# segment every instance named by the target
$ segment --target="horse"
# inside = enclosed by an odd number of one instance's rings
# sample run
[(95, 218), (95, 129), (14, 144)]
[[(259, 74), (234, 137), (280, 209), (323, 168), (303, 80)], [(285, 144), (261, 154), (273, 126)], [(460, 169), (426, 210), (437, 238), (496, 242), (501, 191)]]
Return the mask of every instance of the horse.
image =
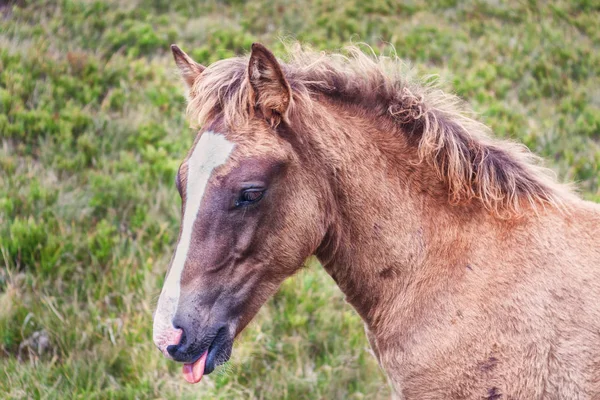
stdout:
[(477, 121), (464, 102), (438, 88), (409, 79), (395, 58), (367, 54), (354, 45), (343, 54), (316, 53), (297, 46), (288, 51), (287, 61), (280, 61), (263, 45), (254, 43), (248, 56), (221, 60), (205, 68), (173, 44), (172, 51), (187, 92), (187, 116), (199, 133), (177, 173), (176, 185), (182, 200), (182, 218), (179, 236), (154, 315), (153, 340), (165, 356), (183, 364), (184, 378), (194, 384), (230, 358), (234, 340), (285, 279), (300, 269), (309, 256), (315, 255), (362, 319), (370, 345), (398, 399), (571, 399), (600, 398), (600, 205), (582, 200), (568, 185), (560, 184), (525, 146), (493, 138), (488, 127)]

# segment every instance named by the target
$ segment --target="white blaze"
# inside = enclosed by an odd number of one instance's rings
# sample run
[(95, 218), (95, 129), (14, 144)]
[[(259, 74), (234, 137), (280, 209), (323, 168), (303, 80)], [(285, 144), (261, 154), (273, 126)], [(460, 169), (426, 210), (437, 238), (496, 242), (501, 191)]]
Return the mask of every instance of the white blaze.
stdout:
[(229, 141), (222, 135), (207, 130), (200, 138), (187, 162), (186, 201), (181, 236), (176, 248), (171, 268), (165, 281), (159, 299), (156, 313), (154, 319), (153, 334), (155, 343), (163, 352), (169, 343), (165, 343), (168, 331), (173, 329), (172, 320), (176, 312), (179, 302), (181, 278), (188, 252), (195, 222), (207, 184), (214, 169), (226, 162), (235, 145)]

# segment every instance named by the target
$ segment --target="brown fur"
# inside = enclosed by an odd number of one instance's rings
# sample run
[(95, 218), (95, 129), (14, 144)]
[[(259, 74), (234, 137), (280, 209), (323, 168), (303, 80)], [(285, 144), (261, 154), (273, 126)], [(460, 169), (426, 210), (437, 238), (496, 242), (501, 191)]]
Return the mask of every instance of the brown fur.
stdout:
[[(281, 281), (301, 266), (290, 264), (303, 252), (317, 256), (365, 322), (368, 338), (399, 399), (600, 399), (600, 206), (579, 199), (544, 173), (524, 147), (491, 139), (485, 127), (466, 116), (454, 97), (408, 82), (399, 72), (398, 61), (366, 56), (353, 46), (347, 57), (292, 50), (289, 63), (280, 64), (262, 47), (253, 49), (252, 59), (268, 60), (255, 69), (246, 58), (225, 59), (208, 67), (191, 87), (188, 114), (196, 125), (222, 124), (228, 138), (239, 146), (238, 158), (285, 154), (286, 174), (279, 193), (270, 200), (269, 228), (247, 251), (259, 252), (269, 263), (263, 275), (270, 278), (268, 289), (253, 291), (240, 331)], [(253, 71), (259, 71), (264, 82), (252, 78)]]
[[(376, 118), (390, 117), (405, 131), (417, 136), (420, 160), (432, 164), (438, 174), (448, 185), (452, 203), (478, 199), (488, 208), (500, 213), (506, 208), (519, 212), (523, 199), (531, 204), (544, 202), (556, 205), (562, 203), (561, 194), (568, 192), (551, 180), (544, 169), (535, 165), (537, 158), (521, 145), (492, 140), (488, 135), (488, 128), (462, 113), (464, 108), (458, 99), (439, 90), (413, 84), (400, 74), (399, 63), (387, 58), (374, 59), (364, 54), (356, 47), (347, 47), (351, 58), (307, 52), (297, 47), (290, 52), (291, 61), (283, 66), (288, 82), (293, 88), (294, 103), (290, 104), (286, 90), (281, 95), (283, 99), (264, 90), (260, 105), (269, 99), (287, 109), (289, 114), (298, 114), (307, 129), (318, 130), (311, 120), (318, 109), (315, 99), (318, 95), (360, 106)], [(213, 64), (194, 89), (188, 108), (188, 116), (199, 127), (218, 109), (223, 112), (227, 124), (244, 125), (253, 115), (253, 108), (246, 105), (254, 101), (253, 85), (247, 85), (248, 75), (244, 73), (249, 61), (242, 58), (224, 60)], [(264, 79), (262, 85), (266, 85), (269, 80)], [(279, 76), (273, 81), (280, 82)]]

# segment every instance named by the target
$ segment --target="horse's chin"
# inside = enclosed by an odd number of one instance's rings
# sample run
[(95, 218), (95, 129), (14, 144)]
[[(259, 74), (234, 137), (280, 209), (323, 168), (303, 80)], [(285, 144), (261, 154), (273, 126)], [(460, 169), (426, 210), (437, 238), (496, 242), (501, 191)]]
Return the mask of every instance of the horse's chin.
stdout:
[(205, 375), (213, 372), (216, 367), (225, 363), (229, 360), (232, 352), (233, 343), (233, 339), (228, 337), (224, 337), (221, 339), (219, 334), (217, 336), (209, 348), (205, 363), (204, 372)]

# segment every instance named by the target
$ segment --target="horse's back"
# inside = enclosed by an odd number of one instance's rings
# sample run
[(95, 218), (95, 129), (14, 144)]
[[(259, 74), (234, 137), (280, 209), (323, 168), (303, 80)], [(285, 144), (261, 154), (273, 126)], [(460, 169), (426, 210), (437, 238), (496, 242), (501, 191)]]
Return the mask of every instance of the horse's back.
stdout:
[(576, 202), (568, 212), (550, 211), (497, 236), (473, 238), (480, 243), (472, 255), (461, 279), (442, 307), (440, 322), (424, 329), (415, 338), (415, 351), (403, 356), (407, 362), (399, 370), (398, 389), (408, 399), (464, 398), (517, 399), (531, 398), (584, 399), (600, 397), (600, 206), (587, 202)]
[(513, 268), (526, 270), (522, 277), (512, 269), (514, 293), (507, 297), (495, 299), (500, 310), (505, 306), (521, 307), (523, 312), (517, 313), (520, 323), (513, 321), (507, 313), (504, 318), (497, 319), (496, 332), (511, 332), (501, 325), (515, 323), (515, 329), (505, 339), (512, 341), (513, 358), (520, 361), (508, 365), (504, 372), (515, 380), (505, 388), (510, 393), (511, 388), (520, 389), (513, 393), (513, 398), (554, 398), (561, 399), (592, 398), (600, 395), (600, 315), (600, 205), (575, 199), (571, 209), (553, 213), (534, 224), (534, 231), (529, 237), (531, 246), (523, 245), (523, 251), (529, 253), (522, 265), (515, 264)]

